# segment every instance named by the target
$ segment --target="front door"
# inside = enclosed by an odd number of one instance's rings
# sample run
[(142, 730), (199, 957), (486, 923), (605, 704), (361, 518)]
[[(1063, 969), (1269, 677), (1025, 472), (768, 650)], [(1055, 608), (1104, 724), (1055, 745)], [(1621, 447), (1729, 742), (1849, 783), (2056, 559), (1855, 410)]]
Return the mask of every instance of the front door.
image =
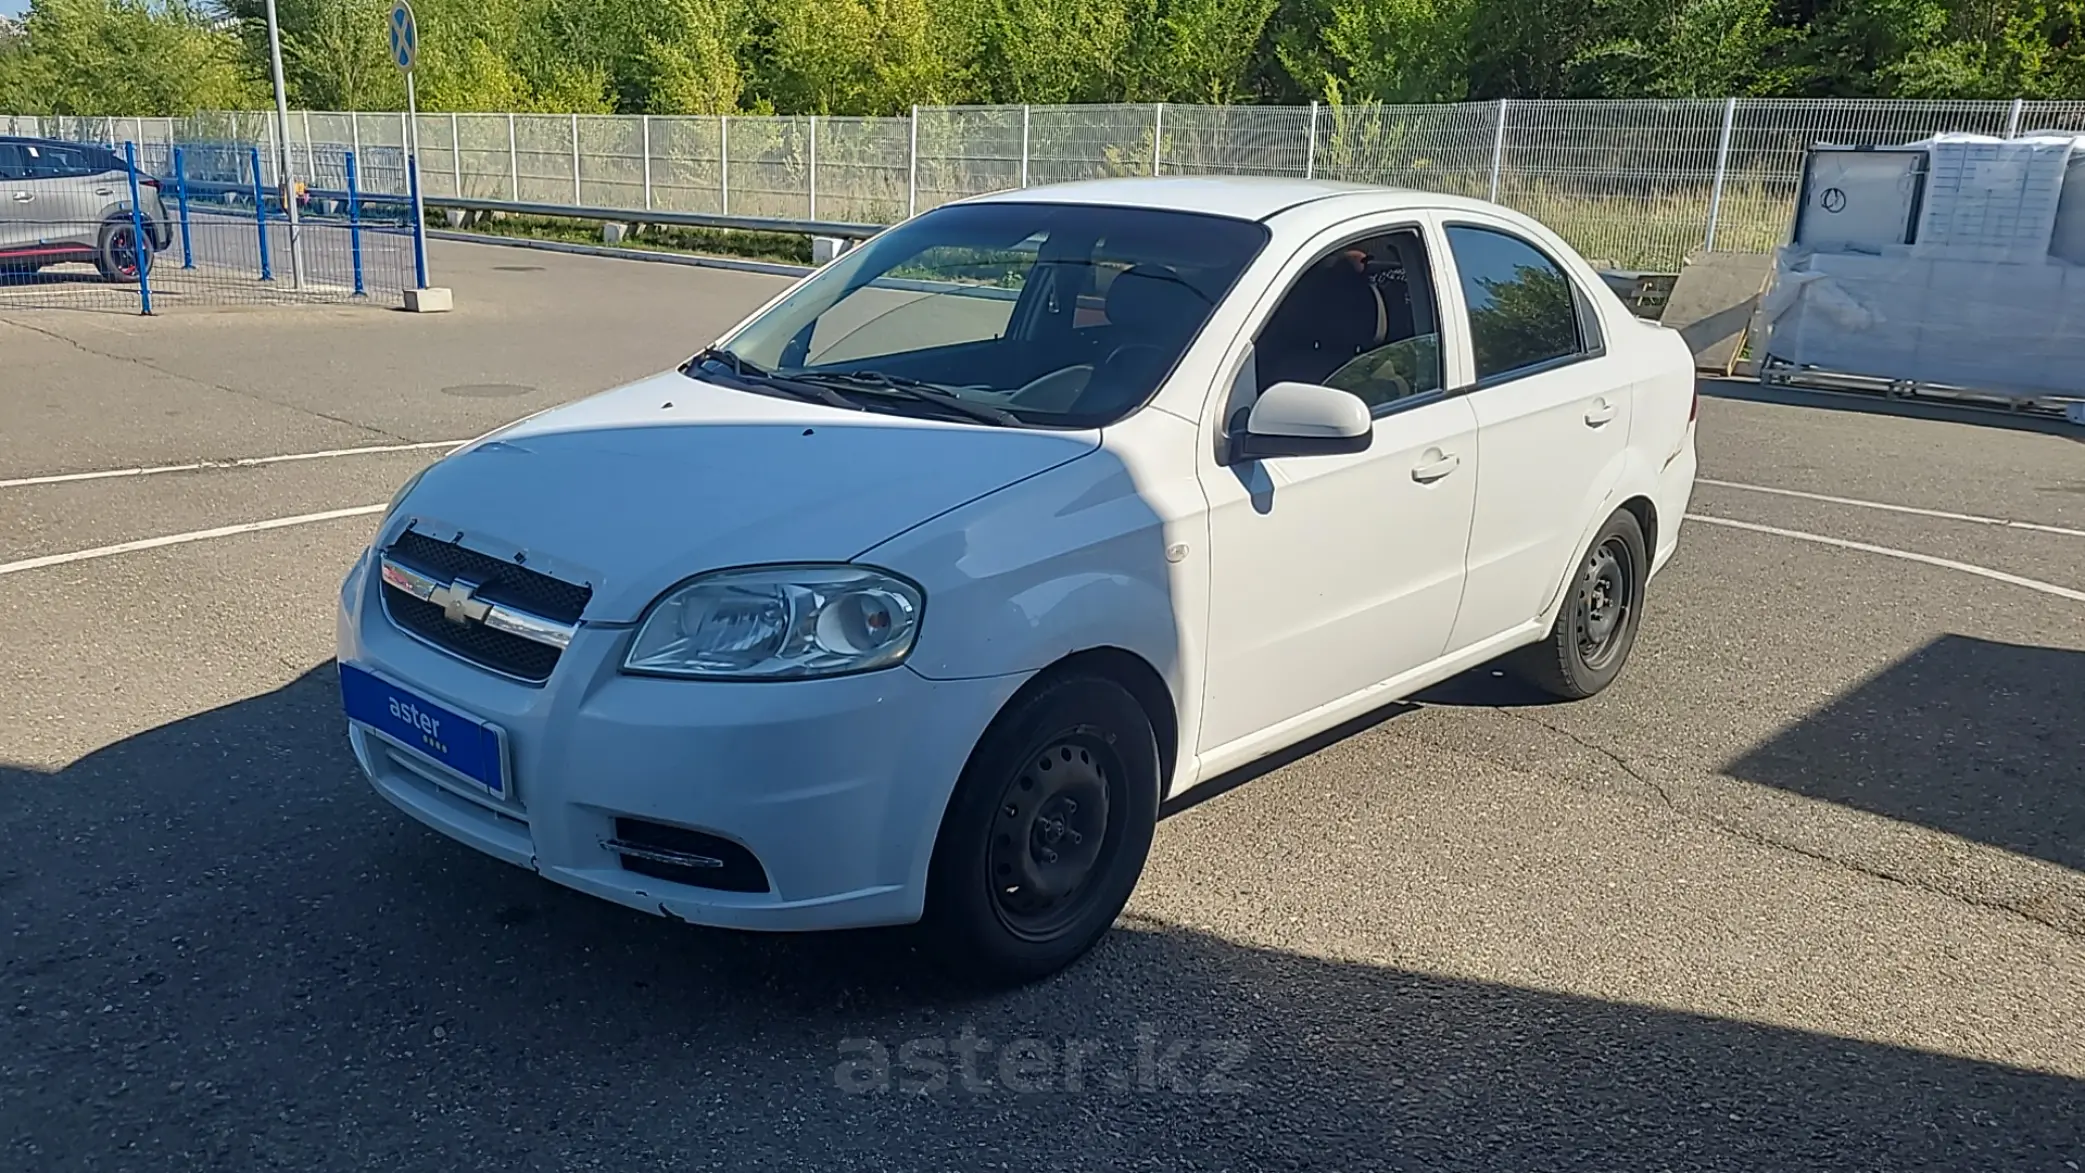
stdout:
[(1432, 264), (1416, 224), (1337, 234), (1314, 248), (1254, 337), (1253, 350), (1221, 414), (1238, 427), (1254, 395), (1280, 381), (1311, 382), (1353, 391), (1376, 415), (1370, 447), (1361, 453), (1212, 463), (1201, 474), (1208, 503), (1211, 583), (1206, 680), (1198, 752), (1222, 759), (1222, 752), (1440, 658), (1457, 615), (1477, 481), (1476, 414), (1467, 400), (1442, 393), (1442, 356)]

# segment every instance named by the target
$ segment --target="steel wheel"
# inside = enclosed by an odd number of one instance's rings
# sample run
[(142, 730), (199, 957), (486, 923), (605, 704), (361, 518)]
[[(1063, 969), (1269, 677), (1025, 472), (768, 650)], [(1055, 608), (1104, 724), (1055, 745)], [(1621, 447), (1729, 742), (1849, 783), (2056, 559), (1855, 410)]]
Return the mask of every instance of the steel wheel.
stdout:
[(1636, 578), (1633, 553), (1621, 536), (1613, 536), (1596, 546), (1590, 553), (1583, 568), (1577, 606), (1579, 614), (1579, 653), (1587, 669), (1603, 671), (1621, 650), (1623, 642), (1616, 636), (1627, 628), (1636, 605)]
[(1069, 668), (1049, 674), (1011, 700), (982, 734), (953, 793), (936, 842), (921, 925), (928, 951), (938, 965), (962, 981), (998, 987), (1039, 979), (1076, 961), (1106, 933), (1128, 901), (1143, 867), (1156, 824), (1162, 772), (1157, 736), (1143, 703), (1116, 679)]
[(1604, 690), (1619, 675), (1633, 648), (1642, 616), (1649, 562), (1642, 523), (1626, 508), (1613, 513), (1597, 533), (1564, 588), (1564, 595), (1547, 638), (1514, 651), (1504, 662), (1528, 683), (1563, 700), (1583, 699)]
[(1105, 870), (1105, 861), (1121, 837), (1111, 826), (1110, 813), (1120, 805), (1121, 768), (1104, 742), (1090, 735), (1074, 734), (1053, 741), (1028, 761), (1004, 787), (988, 853), (989, 875), (995, 911), (1009, 932), (1029, 940), (1049, 940), (1083, 914), (1094, 875)]

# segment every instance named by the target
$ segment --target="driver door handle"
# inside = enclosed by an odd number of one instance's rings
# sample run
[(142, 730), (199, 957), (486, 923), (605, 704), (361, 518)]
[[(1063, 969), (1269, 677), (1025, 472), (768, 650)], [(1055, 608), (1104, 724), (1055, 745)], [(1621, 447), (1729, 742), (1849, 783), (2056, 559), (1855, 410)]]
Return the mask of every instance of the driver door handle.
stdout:
[(1595, 401), (1594, 405), (1585, 413), (1584, 420), (1589, 427), (1598, 428), (1612, 421), (1617, 414), (1617, 408), (1604, 398)]
[(1427, 454), (1435, 458), (1414, 467), (1411, 474), (1414, 480), (1421, 483), (1431, 483), (1446, 477), (1459, 467), (1460, 459), (1456, 454), (1440, 454), (1438, 449)]
[(14, 201), (26, 203), (32, 201), (35, 197), (33, 193), (29, 192), (21, 192), (17, 191), (13, 196)]

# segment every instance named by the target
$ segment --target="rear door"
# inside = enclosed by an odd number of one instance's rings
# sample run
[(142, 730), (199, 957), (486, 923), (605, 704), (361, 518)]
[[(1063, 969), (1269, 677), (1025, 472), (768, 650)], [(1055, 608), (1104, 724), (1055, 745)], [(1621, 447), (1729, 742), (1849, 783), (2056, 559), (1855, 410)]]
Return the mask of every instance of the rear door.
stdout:
[(30, 182), (26, 152), (21, 144), (0, 141), (0, 249), (17, 248), (35, 244), (41, 237), (38, 214), (34, 206), (37, 194)]
[(59, 145), (40, 145), (31, 148), (30, 171), (45, 238), (96, 245), (101, 222), (113, 205), (129, 203), (127, 175), (108, 168), (115, 161), (96, 149)]
[(1586, 527), (1620, 474), (1630, 429), (1628, 385), (1614, 367), (1592, 299), (1551, 251), (1502, 221), (1458, 213), (1444, 218), (1441, 228), (1460, 303), (1454, 315), (1465, 326), (1471, 369), (1462, 373), (1476, 417), (1482, 466), (1478, 476), (1465, 591), (1449, 651), (1466, 648), (1541, 616), (1578, 558)]

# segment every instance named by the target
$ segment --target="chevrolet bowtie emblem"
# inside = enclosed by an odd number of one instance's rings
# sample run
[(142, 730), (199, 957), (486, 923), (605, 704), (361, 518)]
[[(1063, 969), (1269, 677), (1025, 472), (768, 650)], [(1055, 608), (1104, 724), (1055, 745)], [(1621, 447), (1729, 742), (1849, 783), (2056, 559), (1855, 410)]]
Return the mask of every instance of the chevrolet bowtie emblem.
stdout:
[(459, 625), (471, 621), (484, 622), (491, 611), (491, 604), (477, 599), (474, 594), (481, 584), (464, 579), (459, 579), (434, 589), (427, 596), (428, 602), (440, 607), (446, 620)]

